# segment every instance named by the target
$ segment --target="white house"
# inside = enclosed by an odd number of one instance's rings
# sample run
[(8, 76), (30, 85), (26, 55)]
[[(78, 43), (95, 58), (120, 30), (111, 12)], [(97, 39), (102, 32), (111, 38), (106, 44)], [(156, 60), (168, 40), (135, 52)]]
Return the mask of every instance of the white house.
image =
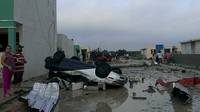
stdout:
[(181, 46), (182, 54), (200, 54), (200, 39), (194, 39), (196, 40), (191, 40), (183, 42), (181, 42)]
[[(3, 13), (0, 11), (0, 33), (1, 43), (4, 49), (8, 44), (12, 46), (13, 49), (15, 49), (16, 43), (21, 43), (24, 47), (23, 51), (26, 58), (28, 62), (25, 66), (25, 70), (24, 77), (26, 79), (37, 76), (38, 75), (42, 75), (46, 73), (47, 71), (44, 67), (44, 61), (47, 56), (53, 55), (53, 54), (56, 50), (57, 43), (56, 40), (57, 35), (56, 10), (56, 0), (2, 0), (0, 3), (4, 5), (4, 7), (1, 7), (0, 10), (1, 10), (8, 11)], [(4, 15), (9, 15), (7, 16)]]

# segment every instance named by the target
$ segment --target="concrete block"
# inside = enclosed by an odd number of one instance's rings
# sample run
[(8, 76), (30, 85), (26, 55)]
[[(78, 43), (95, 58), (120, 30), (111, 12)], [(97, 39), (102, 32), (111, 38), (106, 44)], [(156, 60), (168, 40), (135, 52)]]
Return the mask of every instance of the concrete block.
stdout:
[(99, 82), (98, 85), (98, 89), (106, 90), (106, 84), (101, 82)]
[(83, 82), (76, 82), (78, 83), (73, 82), (71, 85), (71, 90), (76, 90), (84, 88), (83, 87)]
[(85, 91), (86, 90), (88, 90), (91, 91), (89, 90), (93, 91), (97, 91), (99, 89), (98, 86), (84, 86)]

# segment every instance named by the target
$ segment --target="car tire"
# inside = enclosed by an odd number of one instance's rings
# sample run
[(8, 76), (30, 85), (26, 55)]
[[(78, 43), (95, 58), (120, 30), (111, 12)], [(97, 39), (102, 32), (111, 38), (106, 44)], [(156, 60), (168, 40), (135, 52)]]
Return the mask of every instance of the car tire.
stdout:
[(94, 64), (96, 64), (96, 68), (95, 73), (97, 77), (101, 78), (105, 78), (110, 74), (111, 70), (111, 66), (108, 64), (104, 62), (99, 61)]
[(53, 65), (53, 58), (51, 57), (47, 57), (45, 60), (45, 68), (48, 69), (52, 69)]
[(65, 57), (64, 51), (58, 51), (53, 55), (53, 59), (54, 63), (60, 63)]

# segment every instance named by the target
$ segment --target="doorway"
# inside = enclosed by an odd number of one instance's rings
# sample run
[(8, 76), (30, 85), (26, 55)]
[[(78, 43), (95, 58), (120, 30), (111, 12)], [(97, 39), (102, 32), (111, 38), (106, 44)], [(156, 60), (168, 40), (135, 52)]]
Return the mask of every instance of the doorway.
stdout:
[[(0, 28), (0, 52), (3, 52), (8, 45), (8, 29), (6, 29), (2, 28), (1, 30)], [(16, 43), (19, 43), (20, 41), (20, 39), (19, 34), (21, 33), (17, 32), (16, 33)]]

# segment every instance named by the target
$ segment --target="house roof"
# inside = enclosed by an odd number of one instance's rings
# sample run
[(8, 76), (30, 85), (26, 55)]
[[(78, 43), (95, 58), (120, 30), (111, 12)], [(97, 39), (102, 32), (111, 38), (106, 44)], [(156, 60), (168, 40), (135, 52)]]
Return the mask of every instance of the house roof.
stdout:
[(185, 41), (179, 43), (184, 44), (195, 42), (196, 42), (200, 41), (200, 37), (199, 39), (196, 39)]

